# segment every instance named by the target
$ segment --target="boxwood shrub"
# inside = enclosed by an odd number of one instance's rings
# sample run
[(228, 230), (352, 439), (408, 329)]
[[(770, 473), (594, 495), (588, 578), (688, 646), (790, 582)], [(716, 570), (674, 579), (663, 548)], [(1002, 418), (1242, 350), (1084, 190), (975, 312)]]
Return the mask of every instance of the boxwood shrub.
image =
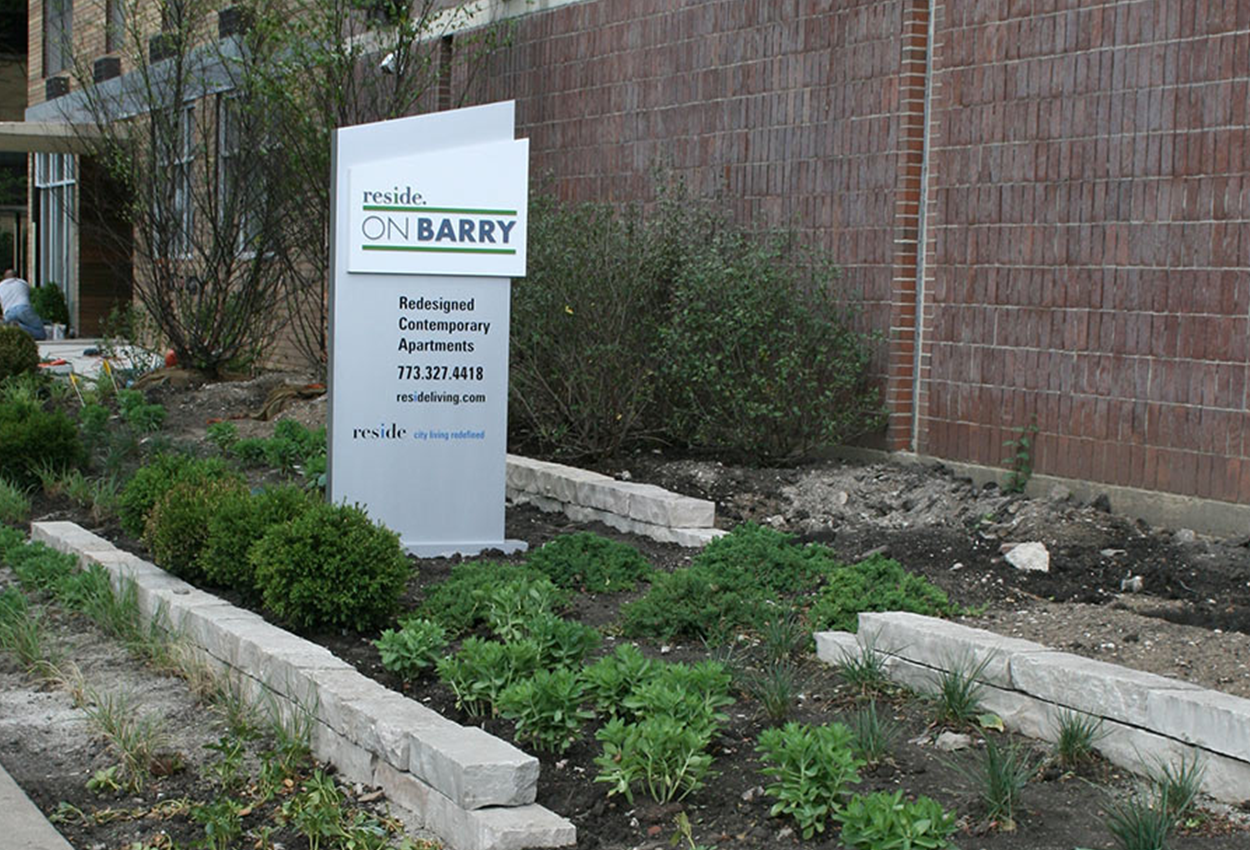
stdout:
[(145, 526), (143, 539), (157, 564), (163, 568), (185, 579), (195, 582), (204, 578), (199, 558), (210, 537), (210, 522), (218, 513), (224, 501), (247, 496), (246, 486), (237, 479), (229, 477), (202, 481), (191, 479), (178, 482), (159, 498), (149, 513)]
[(240, 490), (229, 490), (224, 492), (207, 524), (207, 542), (199, 554), (198, 563), (206, 579), (213, 584), (234, 589), (249, 599), (259, 600), (254, 570), (246, 554), (271, 526), (295, 519), (313, 504), (306, 492), (292, 484), (262, 489), (258, 494)]
[(42, 466), (65, 469), (77, 466), (85, 460), (85, 452), (74, 423), (60, 411), (46, 411), (35, 404), (27, 402), (0, 403), (0, 475), (20, 486), (33, 486), (40, 481), (34, 470)]
[(124, 488), (119, 499), (119, 518), (123, 529), (136, 538), (143, 533), (148, 515), (160, 497), (175, 485), (184, 481), (202, 482), (225, 478), (241, 479), (219, 459), (197, 459), (185, 454), (168, 453), (159, 455), (149, 463), (139, 468)]
[(305, 629), (344, 628), (367, 631), (385, 624), (395, 611), (412, 569), (395, 533), (372, 522), (358, 506), (323, 504), (312, 505), (295, 519), (270, 527), (248, 552), (265, 608), (292, 626)]

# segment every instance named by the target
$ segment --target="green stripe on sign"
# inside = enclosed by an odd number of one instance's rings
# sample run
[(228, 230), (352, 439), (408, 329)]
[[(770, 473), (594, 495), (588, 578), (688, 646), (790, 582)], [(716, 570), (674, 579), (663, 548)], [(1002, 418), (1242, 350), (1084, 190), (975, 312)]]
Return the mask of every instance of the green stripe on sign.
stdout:
[(512, 255), (516, 254), (516, 249), (508, 248), (477, 248), (422, 246), (400, 246), (364, 244), (361, 250), (372, 251), (395, 251), (418, 252), (479, 254), (503, 254)]
[(432, 213), (478, 215), (492, 215), (517, 216), (517, 210), (458, 208), (423, 207), (380, 205), (363, 205), (361, 210), (366, 211), (428, 212)]

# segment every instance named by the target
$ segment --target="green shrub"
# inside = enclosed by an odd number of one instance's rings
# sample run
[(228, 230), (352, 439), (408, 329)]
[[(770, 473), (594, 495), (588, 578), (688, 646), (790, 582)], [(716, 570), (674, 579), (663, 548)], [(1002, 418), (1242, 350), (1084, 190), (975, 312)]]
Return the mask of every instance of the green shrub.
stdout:
[(883, 791), (864, 796), (856, 795), (834, 816), (841, 824), (840, 842), (848, 848), (862, 848), (866, 850), (891, 850), (895, 848), (911, 848), (915, 850), (941, 850), (953, 846), (948, 837), (957, 830), (956, 813), (946, 811), (932, 799), (922, 796), (911, 802), (904, 801), (902, 789), (892, 794)]
[(81, 436), (86, 445), (93, 448), (103, 443), (108, 435), (108, 423), (110, 416), (108, 408), (102, 405), (94, 403), (88, 403), (83, 406), (79, 413), (78, 425)]
[(148, 515), (142, 539), (158, 565), (172, 573), (193, 582), (200, 580), (203, 574), (199, 558), (210, 537), (210, 521), (217, 515), (220, 505), (227, 500), (246, 494), (245, 485), (233, 477), (204, 480), (185, 480), (178, 482), (159, 498)]
[(674, 718), (684, 727), (692, 729), (702, 738), (710, 740), (715, 733), (730, 718), (721, 710), (735, 701), (728, 694), (732, 676), (720, 662), (704, 661), (691, 666), (679, 663), (658, 665), (654, 675), (637, 685), (623, 700), (623, 706), (640, 720), (663, 716)]
[(712, 756), (705, 751), (709, 741), (695, 729), (684, 725), (673, 717), (663, 714), (633, 723), (627, 723), (621, 718), (612, 719), (596, 733), (596, 738), (604, 744), (602, 754), (594, 759), (600, 769), (594, 781), (609, 784), (608, 796), (622, 792), (632, 806), (634, 789), (640, 786), (654, 800), (662, 804), (681, 799), (704, 786), (711, 775)]
[(495, 705), (506, 688), (515, 683), (530, 678), (539, 667), (539, 647), (531, 640), (520, 640), (505, 644), (471, 637), (462, 642), (460, 651), (454, 656), (446, 656), (437, 663), (438, 677), (453, 690), (458, 707), (475, 716), (480, 716)]
[(239, 440), (237, 428), (232, 422), (221, 421), (208, 424), (206, 431), (206, 438), (217, 447), (223, 455), (229, 454), (231, 447)]
[(238, 478), (237, 474), (230, 471), (220, 459), (197, 459), (184, 454), (168, 453), (158, 455), (150, 462), (138, 469), (122, 491), (119, 501), (119, 518), (123, 529), (136, 538), (142, 534), (149, 513), (159, 498), (176, 484), (186, 481), (199, 482), (225, 478)]
[(0, 380), (13, 376), (31, 372), (38, 368), (39, 358), (38, 347), (33, 338), (19, 327), (12, 325), (0, 325)]
[(412, 569), (395, 533), (370, 521), (364, 511), (354, 506), (314, 504), (290, 522), (271, 526), (248, 552), (265, 607), (281, 619), (299, 628), (347, 627), (362, 631), (381, 625), (393, 615)]
[(529, 566), (490, 562), (470, 562), (454, 566), (447, 580), (427, 590), (425, 599), (416, 611), (417, 615), (440, 623), (447, 631), (449, 636), (454, 637), (469, 631), (487, 619), (489, 610), (488, 598), (493, 590), (517, 580), (548, 581), (543, 574)]
[(531, 622), (538, 618), (551, 615), (551, 610), (562, 601), (560, 592), (547, 578), (536, 579), (518, 578), (483, 592), (486, 606), (486, 618), (493, 633), (504, 642), (518, 639), (526, 635)]
[(840, 808), (849, 785), (859, 782), (858, 769), (865, 764), (853, 754), (853, 733), (844, 725), (837, 723), (818, 726), (790, 722), (781, 728), (770, 728), (759, 735), (757, 749), (765, 766), (761, 772), (775, 780), (765, 788), (766, 793), (777, 800), (769, 811), (771, 815), (787, 814), (795, 818), (804, 839), (810, 839), (816, 831), (823, 833), (828, 819)]
[(118, 405), (121, 418), (127, 425), (140, 432), (151, 432), (159, 430), (166, 417), (166, 409), (158, 403), (148, 403), (140, 390), (122, 389), (117, 392)]
[(659, 377), (670, 411), (669, 434), (687, 444), (735, 450), (764, 458), (795, 457), (821, 446), (836, 445), (881, 426), (884, 412), (867, 372), (872, 351), (865, 336), (853, 329), (846, 296), (835, 289), (836, 271), (828, 260), (807, 253), (782, 234), (759, 235), (726, 229), (681, 267), (673, 295), (675, 309), (662, 330)]
[(69, 326), (70, 320), (67, 304), (60, 287), (54, 283), (46, 283), (41, 286), (32, 288), (30, 292), (30, 301), (32, 309), (48, 324), (60, 323)]
[(31, 503), (26, 490), (12, 483), (6, 479), (0, 477), (0, 523), (13, 524), (23, 524), (30, 518)]
[(416, 679), (423, 671), (436, 665), (447, 645), (446, 635), (441, 625), (427, 619), (410, 619), (397, 630), (386, 629), (374, 643), (379, 652), (383, 667), (406, 681)]
[(653, 570), (649, 563), (634, 547), (587, 532), (558, 536), (528, 556), (527, 562), (530, 566), (543, 572), (559, 587), (595, 593), (633, 590), (636, 581), (648, 579)]
[(692, 568), (706, 569), (710, 575), (736, 585), (750, 586), (773, 593), (798, 591), (814, 586), (826, 572), (837, 564), (836, 557), (827, 547), (816, 545), (803, 546), (794, 544), (791, 536), (767, 527), (748, 522), (735, 527), (731, 532), (710, 542), (692, 561)]
[(660, 665), (648, 659), (632, 644), (620, 644), (612, 654), (604, 657), (583, 669), (583, 676), (597, 711), (614, 717), (622, 713), (624, 699), (657, 674)]
[(594, 712), (580, 708), (586, 696), (585, 684), (576, 671), (559, 668), (554, 670), (537, 670), (532, 677), (511, 684), (499, 694), (498, 707), (502, 716), (516, 721), (516, 738), (517, 742), (532, 741), (539, 750), (564, 752), (579, 737), (583, 722), (594, 717)]
[(524, 628), (525, 636), (539, 645), (541, 662), (547, 669), (580, 667), (585, 657), (598, 648), (602, 641), (600, 633), (593, 628), (574, 621), (565, 620), (553, 614), (545, 613), (533, 617)]
[(207, 540), (199, 556), (199, 567), (208, 581), (219, 586), (232, 588), (251, 598), (259, 597), (254, 570), (247, 556), (250, 549), (270, 527), (293, 520), (312, 504), (306, 494), (298, 487), (286, 485), (266, 488), (255, 495), (244, 491), (226, 491), (217, 503), (216, 512), (208, 519)]
[(40, 482), (35, 470), (43, 468), (63, 471), (81, 464), (85, 458), (85, 452), (74, 423), (59, 410), (48, 412), (35, 405), (26, 403), (0, 404), (0, 476), (20, 486), (33, 486)]
[(826, 584), (809, 615), (812, 626), (816, 629), (856, 630), (858, 612), (901, 611), (927, 615), (949, 615), (957, 611), (943, 591), (921, 576), (908, 572), (897, 561), (877, 555), (854, 565), (836, 567), (829, 572)]

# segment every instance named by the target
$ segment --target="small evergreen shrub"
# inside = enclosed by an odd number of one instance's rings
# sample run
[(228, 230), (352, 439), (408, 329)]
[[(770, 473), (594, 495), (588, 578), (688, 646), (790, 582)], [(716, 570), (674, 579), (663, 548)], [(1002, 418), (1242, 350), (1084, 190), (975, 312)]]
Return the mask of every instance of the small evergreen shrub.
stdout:
[(207, 521), (207, 540), (199, 556), (199, 567), (208, 581), (219, 586), (232, 588), (253, 599), (258, 598), (254, 569), (247, 556), (250, 549), (270, 527), (293, 520), (313, 503), (299, 487), (286, 485), (266, 488), (254, 494), (241, 490), (226, 490), (217, 503), (215, 512)]
[(246, 494), (245, 485), (235, 478), (221, 478), (204, 481), (185, 480), (175, 484), (158, 499), (149, 513), (145, 526), (143, 540), (158, 565), (172, 573), (193, 582), (200, 580), (203, 574), (198, 558), (207, 543), (210, 533), (210, 521), (219, 512), (219, 507), (225, 500)]
[(374, 643), (378, 650), (383, 667), (407, 682), (419, 677), (423, 671), (436, 665), (447, 645), (445, 633), (441, 625), (432, 621), (423, 619), (410, 619), (397, 630), (386, 629)]
[(412, 569), (395, 533), (370, 521), (358, 506), (314, 504), (290, 522), (271, 526), (248, 552), (265, 607), (281, 619), (297, 627), (309, 629), (339, 627), (365, 631), (383, 624), (393, 615)]
[(33, 486), (39, 483), (39, 469), (64, 471), (77, 466), (85, 460), (85, 452), (75, 424), (60, 411), (47, 412), (36, 405), (27, 403), (0, 403), (0, 476), (20, 486)]
[(556, 537), (526, 558), (528, 565), (541, 571), (559, 587), (595, 593), (633, 590), (637, 581), (648, 579), (653, 569), (638, 550), (626, 544), (613, 541), (590, 532), (580, 532)]
[(119, 519), (123, 529), (132, 536), (139, 537), (143, 532), (148, 514), (159, 498), (176, 484), (186, 481), (204, 482), (224, 478), (238, 478), (237, 474), (229, 470), (220, 459), (197, 459), (184, 454), (167, 453), (158, 455), (149, 463), (139, 468), (122, 491), (119, 501)]
[(771, 592), (793, 592), (814, 586), (827, 571), (838, 563), (828, 547), (816, 545), (802, 546), (794, 544), (791, 536), (771, 528), (748, 522), (735, 527), (731, 532), (710, 542), (692, 561), (692, 567), (706, 569), (713, 578), (730, 577), (734, 584), (746, 583), (756, 588)]
[(108, 423), (110, 415), (108, 408), (100, 404), (94, 403), (87, 403), (80, 409), (78, 423), (80, 434), (85, 444), (90, 447), (94, 447), (103, 443), (108, 436)]
[(47, 283), (41, 286), (32, 288), (30, 292), (30, 301), (32, 309), (48, 324), (60, 324), (69, 325), (70, 319), (67, 304), (60, 287), (53, 283)]
[(897, 561), (877, 555), (854, 565), (836, 567), (829, 572), (824, 588), (809, 615), (813, 628), (855, 631), (857, 627), (857, 616), (859, 612), (902, 611), (926, 615), (945, 616), (957, 611), (943, 591), (921, 576), (908, 572)]
[(447, 580), (429, 589), (423, 602), (416, 611), (417, 615), (440, 623), (451, 638), (465, 633), (487, 620), (490, 609), (489, 597), (493, 590), (518, 580), (548, 582), (542, 573), (528, 566), (491, 562), (470, 562), (454, 566)]
[(39, 358), (38, 347), (33, 338), (19, 327), (12, 325), (0, 325), (0, 380), (12, 376), (32, 372), (38, 368)]

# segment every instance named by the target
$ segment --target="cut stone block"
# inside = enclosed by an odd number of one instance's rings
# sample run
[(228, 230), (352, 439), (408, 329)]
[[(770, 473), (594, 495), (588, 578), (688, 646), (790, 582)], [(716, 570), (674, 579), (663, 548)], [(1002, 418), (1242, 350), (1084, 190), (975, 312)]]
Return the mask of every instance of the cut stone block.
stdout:
[(838, 631), (815, 632), (816, 652), (818, 659), (828, 664), (835, 666), (841, 665), (846, 659), (856, 660), (860, 657), (861, 649), (856, 635), (850, 632)]
[(339, 773), (349, 781), (369, 785), (374, 784), (375, 768), (378, 760), (375, 754), (353, 743), (324, 724), (319, 722), (313, 724), (311, 746), (313, 754), (318, 760), (334, 764)]
[(876, 648), (931, 667), (947, 669), (957, 664), (969, 672), (984, 664), (978, 679), (1002, 688), (1012, 688), (1010, 661), (1023, 654), (1048, 652), (1047, 646), (935, 618), (904, 612), (876, 613), (866, 612), (858, 615), (858, 630), (861, 646), (872, 645)]
[(1206, 689), (1188, 691), (1172, 690), (1151, 691), (1147, 696), (1148, 727), (1158, 730), (1167, 730), (1168, 734), (1213, 751), (1245, 761), (1250, 763), (1250, 700)]
[(1043, 700), (1070, 707), (1092, 715), (1143, 727), (1149, 726), (1148, 698), (1152, 692), (1169, 690), (1190, 691), (1200, 690), (1197, 686), (1172, 679), (1066, 653), (1050, 651), (1041, 653), (1024, 653), (1011, 658), (1011, 678), (1017, 688)]

